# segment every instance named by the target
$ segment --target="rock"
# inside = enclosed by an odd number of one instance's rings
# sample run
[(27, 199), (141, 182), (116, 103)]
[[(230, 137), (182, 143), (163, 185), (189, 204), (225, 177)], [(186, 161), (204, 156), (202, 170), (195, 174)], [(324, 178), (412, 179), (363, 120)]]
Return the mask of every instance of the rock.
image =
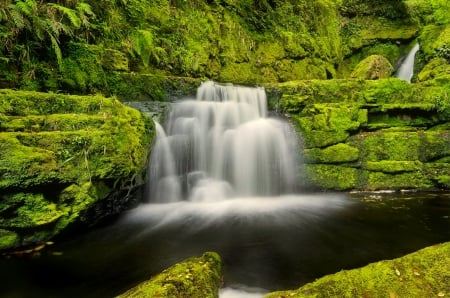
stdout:
[(378, 55), (371, 55), (363, 60), (359, 63), (351, 74), (351, 78), (363, 79), (372, 80), (386, 78), (390, 77), (393, 71), (393, 67), (390, 63), (385, 57)]
[(136, 110), (121, 104), (118, 100), (99, 96), (71, 96), (61, 94), (0, 90), (0, 227), (3, 231), (0, 235), (1, 249), (12, 249), (41, 243), (59, 234), (71, 224), (80, 220), (88, 210), (114, 192), (130, 189), (142, 182), (139, 178), (145, 169), (149, 146), (153, 137), (152, 122)]
[(165, 270), (161, 273), (153, 277), (149, 280), (141, 283), (133, 288), (118, 296), (118, 298), (129, 298), (134, 297), (138, 298), (169, 297), (184, 297), (188, 298), (193, 297), (217, 298), (219, 295), (219, 289), (221, 285), (222, 267), (222, 262), (220, 257), (217, 253), (211, 252), (206, 252), (201, 257), (191, 258), (178, 263)]
[(268, 99), (277, 103), (281, 112), (288, 115), (292, 123), (298, 130), (303, 140), (304, 169), (301, 175), (302, 187), (344, 190), (412, 189), (421, 190), (446, 189), (449, 183), (450, 153), (450, 100), (447, 95), (450, 90), (450, 77), (443, 76), (422, 83), (410, 84), (405, 81), (394, 78), (375, 80), (321, 80), (295, 81), (267, 86), (268, 94), (278, 99)]
[(447, 269), (450, 261), (450, 241), (442, 244), (431, 246), (405, 256), (392, 260), (387, 260), (373, 263), (361, 268), (350, 270), (344, 270), (334, 274), (325, 276), (311, 283), (305, 285), (296, 290), (269, 293), (263, 298), (301, 297), (385, 297), (389, 294), (390, 297), (434, 297), (438, 296), (443, 297), (445, 293), (449, 293), (448, 282), (450, 275)]

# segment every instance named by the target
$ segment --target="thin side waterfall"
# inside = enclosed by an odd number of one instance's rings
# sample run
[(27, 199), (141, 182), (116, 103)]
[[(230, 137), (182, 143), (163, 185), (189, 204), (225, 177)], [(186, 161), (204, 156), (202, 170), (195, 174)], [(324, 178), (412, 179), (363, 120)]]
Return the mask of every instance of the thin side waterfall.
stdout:
[(413, 76), (415, 57), (416, 53), (419, 51), (420, 47), (418, 43), (417, 42), (408, 54), (398, 69), (396, 73), (396, 77), (405, 80), (409, 82), (411, 82), (412, 76)]
[(193, 201), (212, 201), (238, 197), (273, 196), (294, 192), (297, 168), (295, 155), (297, 151), (295, 134), (286, 122), (268, 117), (266, 94), (264, 88), (254, 88), (230, 85), (222, 85), (209, 81), (202, 84), (197, 91), (197, 98), (185, 100), (172, 104), (166, 118), (165, 131), (162, 126), (156, 123), (157, 139), (150, 159), (149, 170), (150, 174), (149, 191), (149, 201), (160, 203), (186, 200)]

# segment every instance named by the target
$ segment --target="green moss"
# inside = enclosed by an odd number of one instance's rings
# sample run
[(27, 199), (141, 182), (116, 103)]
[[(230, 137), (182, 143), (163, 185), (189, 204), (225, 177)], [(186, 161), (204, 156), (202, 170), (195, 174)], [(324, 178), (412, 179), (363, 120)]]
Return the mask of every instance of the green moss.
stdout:
[(359, 157), (359, 150), (356, 148), (345, 144), (341, 143), (327, 147), (324, 149), (315, 148), (311, 149), (304, 149), (304, 158), (305, 162), (314, 163), (341, 163), (357, 161)]
[(344, 41), (348, 48), (343, 51), (347, 55), (366, 46), (373, 45), (382, 42), (388, 42), (393, 40), (404, 41), (408, 41), (414, 38), (418, 33), (418, 27), (417, 25), (404, 20), (393, 20), (382, 17), (366, 16), (368, 17), (358, 16), (348, 20), (342, 28), (341, 33), (344, 37)]
[(4, 250), (17, 246), (19, 241), (19, 236), (14, 232), (3, 229), (0, 229), (0, 250)]
[(129, 61), (127, 56), (123, 53), (117, 50), (111, 49), (105, 49), (102, 59), (102, 67), (107, 70), (112, 71), (128, 71), (129, 69)]
[(87, 92), (92, 93), (104, 89), (106, 81), (106, 74), (102, 66), (103, 48), (99, 46), (85, 44), (83, 43), (69, 43), (67, 48), (68, 56), (63, 61), (61, 67), (61, 72), (62, 76), (60, 80), (64, 89), (74, 91), (77, 93), (81, 92), (85, 93)]
[(59, 196), (58, 201), (59, 208), (64, 211), (64, 216), (59, 219), (55, 227), (55, 231), (59, 232), (78, 219), (86, 211), (93, 206), (93, 204), (106, 196), (112, 189), (100, 182), (93, 183), (91, 182), (87, 182), (81, 185), (73, 184), (62, 190)]
[(433, 161), (442, 158), (450, 156), (450, 130), (444, 131), (428, 131), (421, 134), (421, 141), (420, 154), (421, 160), (426, 161)]
[(450, 157), (445, 159), (444, 159), (434, 162), (432, 162), (424, 164), (424, 171), (431, 180), (434, 181), (437, 187), (443, 189), (449, 189), (450, 187)]
[(393, 67), (385, 57), (378, 55), (371, 55), (360, 62), (355, 68), (351, 75), (352, 78), (365, 79), (371, 80), (376, 79), (386, 78), (390, 77), (393, 71)]
[(62, 211), (58, 209), (57, 205), (53, 202), (46, 199), (42, 194), (22, 193), (17, 193), (11, 196), (7, 195), (2, 197), (2, 205), (7, 204), (13, 204), (16, 208), (14, 212), (10, 212), (0, 219), (0, 226), (10, 229), (19, 228), (35, 228), (43, 225), (47, 225), (55, 222), (63, 215)]
[(306, 180), (308, 180), (307, 184), (310, 184), (316, 187), (328, 189), (342, 190), (346, 190), (354, 188), (357, 186), (358, 169), (341, 166), (317, 164), (313, 165), (308, 163), (305, 167), (307, 174)]
[(1, 221), (0, 225), (17, 232), (21, 239), (20, 246), (47, 240), (57, 234), (68, 225), (80, 218), (82, 214), (114, 189), (126, 188), (135, 183), (134, 179), (144, 171), (148, 153), (148, 146), (153, 140), (153, 123), (138, 111), (122, 104), (115, 99), (98, 96), (74, 96), (5, 90), (0, 90), (0, 112), (2, 116), (0, 126), (0, 189), (3, 193), (0, 206)]
[(419, 82), (430, 80), (450, 73), (450, 65), (445, 58), (443, 58), (437, 57), (439, 58), (434, 58), (429, 61), (417, 76)]
[(361, 155), (363, 161), (378, 161), (385, 160), (408, 161), (413, 161), (420, 160), (420, 148), (421, 142), (419, 134), (414, 132), (378, 132), (376, 133), (370, 133), (359, 135), (351, 140), (354, 141), (358, 144)]
[(350, 270), (344, 270), (332, 275), (325, 276), (312, 283), (303, 286), (297, 290), (271, 293), (266, 295), (265, 298), (299, 297), (366, 297), (370, 298), (381, 297), (443, 297), (449, 293), (448, 282), (450, 275), (447, 269), (447, 265), (450, 261), (450, 242), (426, 248), (414, 253), (392, 260), (376, 262), (361, 268)]
[(221, 258), (217, 253), (211, 252), (207, 252), (200, 257), (188, 259), (176, 264), (157, 275), (148, 281), (142, 283), (122, 294), (116, 297), (124, 298), (127, 297), (137, 297), (141, 298), (148, 297), (178, 297), (182, 298), (199, 297), (218, 297), (219, 288), (221, 284), (221, 273), (222, 269)]
[(344, 142), (350, 135), (347, 131), (322, 131), (311, 131), (303, 135), (303, 137), (305, 144), (305, 148), (321, 148), (325, 147), (339, 143)]
[(257, 72), (256, 68), (250, 63), (232, 63), (224, 66), (221, 71), (219, 75), (219, 80), (223, 82), (239, 83), (246, 84), (254, 84), (259, 80), (254, 76)]
[(422, 163), (419, 161), (396, 161), (382, 160), (380, 161), (369, 161), (364, 164), (363, 168), (370, 171), (382, 172), (387, 173), (409, 172), (420, 171), (422, 168)]
[(433, 188), (433, 183), (430, 178), (421, 171), (415, 171), (413, 172), (404, 172), (391, 174), (387, 173), (379, 172), (370, 172), (366, 174), (368, 178), (366, 183), (365, 188), (370, 190), (385, 189), (399, 190), (404, 189), (429, 189)]

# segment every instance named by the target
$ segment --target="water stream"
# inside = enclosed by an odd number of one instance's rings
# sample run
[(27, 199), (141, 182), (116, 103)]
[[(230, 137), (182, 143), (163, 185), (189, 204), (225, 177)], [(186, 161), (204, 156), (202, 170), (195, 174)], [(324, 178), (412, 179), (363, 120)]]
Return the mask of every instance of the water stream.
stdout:
[(395, 76), (398, 78), (411, 82), (412, 77), (413, 77), (415, 58), (416, 53), (419, 51), (420, 47), (418, 43), (416, 43), (405, 58), (400, 66), (397, 71)]

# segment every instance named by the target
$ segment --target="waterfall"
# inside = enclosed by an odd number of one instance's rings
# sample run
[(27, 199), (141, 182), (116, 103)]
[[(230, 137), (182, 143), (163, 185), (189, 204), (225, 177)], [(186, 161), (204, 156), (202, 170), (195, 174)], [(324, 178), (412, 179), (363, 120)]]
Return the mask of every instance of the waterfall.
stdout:
[(166, 117), (165, 130), (156, 123), (157, 139), (149, 162), (149, 197), (149, 201), (158, 203), (184, 200), (195, 201), (219, 200), (236, 197), (273, 196), (293, 192), (298, 168), (296, 164), (296, 135), (285, 121), (268, 117), (266, 94), (264, 88), (254, 88), (231, 85), (221, 85), (211, 81), (206, 81), (198, 88), (196, 99), (186, 99), (172, 104)]
[(405, 80), (409, 82), (411, 81), (413, 75), (414, 65), (415, 56), (418, 51), (421, 48), (417, 42), (408, 54), (398, 69), (396, 73), (396, 77)]

